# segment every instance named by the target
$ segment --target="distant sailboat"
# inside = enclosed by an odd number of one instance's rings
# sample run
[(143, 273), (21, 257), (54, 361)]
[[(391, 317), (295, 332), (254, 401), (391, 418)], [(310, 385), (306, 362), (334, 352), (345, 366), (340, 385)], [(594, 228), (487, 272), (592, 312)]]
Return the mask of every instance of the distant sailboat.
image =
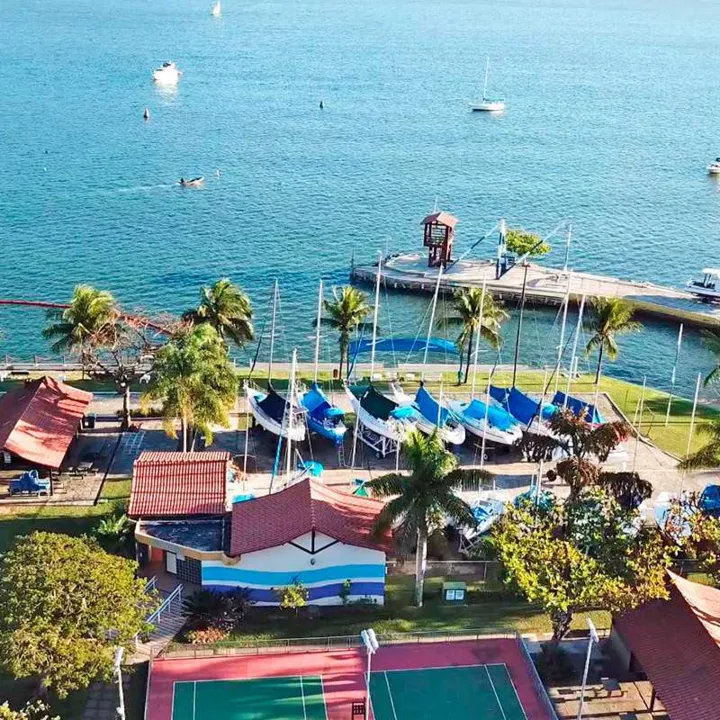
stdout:
[(222, 12), (221, 8), (221, 4), (219, 0), (217, 1), (213, 7), (211, 12), (214, 17), (220, 17)]
[(501, 112), (505, 110), (505, 103), (504, 98), (489, 98), (487, 95), (487, 90), (489, 66), (489, 56), (486, 60), (486, 68), (482, 100), (470, 103), (470, 107), (472, 111)]

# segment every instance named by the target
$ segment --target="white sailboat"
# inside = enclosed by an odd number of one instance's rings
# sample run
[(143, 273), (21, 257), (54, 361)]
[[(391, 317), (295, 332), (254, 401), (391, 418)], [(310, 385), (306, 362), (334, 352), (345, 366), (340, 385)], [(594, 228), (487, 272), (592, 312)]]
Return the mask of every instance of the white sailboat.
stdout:
[(222, 13), (221, 6), (221, 2), (218, 0), (213, 7), (211, 13), (214, 17), (220, 17)]
[(472, 111), (497, 112), (502, 112), (505, 108), (505, 102), (504, 98), (489, 98), (487, 95), (487, 90), (489, 67), (489, 56), (486, 60), (486, 67), (484, 85), (482, 98), (480, 101), (470, 102), (470, 107)]

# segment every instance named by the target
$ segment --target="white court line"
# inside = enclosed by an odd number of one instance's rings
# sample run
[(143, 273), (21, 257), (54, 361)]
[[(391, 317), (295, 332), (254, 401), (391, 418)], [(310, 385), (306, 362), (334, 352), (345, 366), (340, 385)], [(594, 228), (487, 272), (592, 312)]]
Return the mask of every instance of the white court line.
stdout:
[(192, 716), (193, 720), (196, 720), (196, 701), (197, 687), (197, 683), (193, 681), (193, 707)]
[(524, 718), (527, 720), (527, 715), (525, 711), (524, 707), (521, 701), (513, 680), (506, 663), (492, 663), (487, 666), (494, 666), (503, 667), (511, 684), (514, 693)]
[(394, 720), (398, 720), (391, 691), (388, 677), (387, 672), (383, 672), (385, 678), (392, 711)]
[(301, 695), (303, 707), (303, 714), (304, 720), (307, 720), (306, 706), (305, 699), (303, 683), (303, 679), (302, 676), (299, 676), (300, 684)]
[(386, 670), (385, 673), (408, 672), (421, 672), (435, 670), (449, 670), (463, 668), (480, 668), (486, 666), (479, 664), (469, 664), (465, 665), (437, 666), (418, 668), (403, 668)]
[(503, 707), (496, 690), (488, 669), (488, 665), (482, 665), (486, 671), (487, 676), (499, 707), (502, 714), (503, 720), (507, 720)]
[(325, 720), (329, 720), (328, 715), (327, 705), (325, 692), (324, 687), (324, 682), (323, 677), (324, 676), (320, 675), (322, 698), (325, 714)]

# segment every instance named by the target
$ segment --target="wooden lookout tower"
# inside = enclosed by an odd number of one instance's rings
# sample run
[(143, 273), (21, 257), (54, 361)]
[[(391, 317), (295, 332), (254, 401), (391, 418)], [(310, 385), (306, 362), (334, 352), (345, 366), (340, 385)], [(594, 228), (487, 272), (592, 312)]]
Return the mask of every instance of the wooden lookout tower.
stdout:
[(424, 246), (428, 248), (428, 267), (446, 267), (451, 261), (453, 238), (458, 219), (448, 213), (441, 211), (427, 216), (422, 222), (424, 229)]

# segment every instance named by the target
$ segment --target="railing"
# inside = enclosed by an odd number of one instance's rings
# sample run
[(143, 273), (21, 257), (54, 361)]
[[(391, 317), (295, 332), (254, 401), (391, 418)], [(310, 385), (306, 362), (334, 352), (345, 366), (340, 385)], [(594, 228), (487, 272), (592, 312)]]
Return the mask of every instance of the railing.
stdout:
[(146, 619), (146, 623), (154, 625), (159, 620), (163, 613), (170, 609), (173, 603), (177, 600), (180, 605), (182, 602), (182, 592), (183, 586), (179, 584), (163, 601), (159, 607), (149, 616)]
[[(448, 577), (469, 576), (481, 582), (498, 579), (501, 571), (501, 563), (496, 560), (470, 560), (446, 561), (428, 560), (426, 566), (426, 577)], [(393, 563), (388, 565), (388, 574), (395, 575), (414, 575), (415, 569), (415, 562), (406, 562), (402, 564)]]
[(146, 583), (144, 589), (145, 595), (157, 589), (156, 580), (156, 576), (152, 576)]
[[(321, 637), (293, 638), (272, 640), (262, 639), (239, 640), (237, 644), (195, 645), (172, 644), (161, 653), (164, 658), (202, 658), (216, 656), (256, 655), (281, 653), (317, 651), (317, 652), (362, 647), (362, 641), (359, 635)], [(378, 635), (378, 640), (381, 645), (424, 643), (439, 643), (455, 641), (476, 641), (501, 638), (510, 639), (516, 638), (516, 631), (509, 629), (500, 629), (494, 632), (465, 630), (451, 631), (434, 631), (410, 633), (395, 633)]]
[(515, 636), (521, 648), (522, 653), (526, 663), (527, 669), (532, 678), (535, 689), (542, 702), (550, 716), (551, 720), (558, 720), (557, 712), (537, 671), (537, 669), (531, 657), (527, 647), (520, 633), (515, 630)]

